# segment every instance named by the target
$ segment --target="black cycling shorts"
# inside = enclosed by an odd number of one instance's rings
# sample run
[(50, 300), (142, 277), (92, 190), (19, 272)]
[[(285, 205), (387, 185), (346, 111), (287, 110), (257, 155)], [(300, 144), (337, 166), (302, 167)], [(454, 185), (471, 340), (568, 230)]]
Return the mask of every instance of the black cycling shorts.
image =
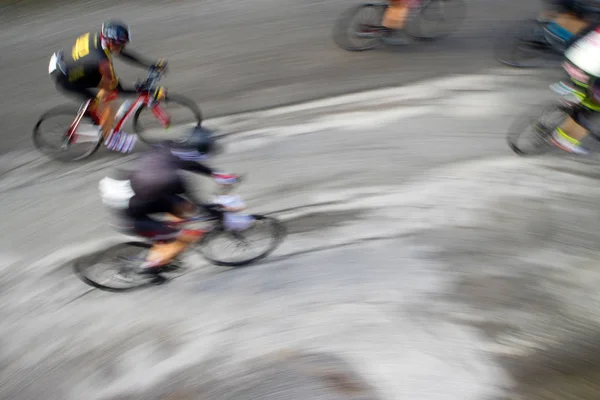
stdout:
[(83, 85), (79, 85), (75, 83), (69, 82), (67, 76), (63, 74), (57, 69), (52, 74), (52, 78), (54, 79), (57, 89), (68, 95), (74, 96), (76, 98), (84, 102), (90, 99), (94, 99), (97, 94), (98, 89), (92, 88), (87, 87)]
[(175, 239), (181, 231), (180, 227), (171, 225), (167, 222), (151, 218), (148, 214), (172, 213), (178, 205), (188, 201), (182, 197), (177, 195), (172, 195), (159, 198), (151, 202), (137, 203), (135, 197), (130, 200), (132, 206), (126, 216), (128, 221), (129, 231), (133, 234), (154, 240), (166, 241)]

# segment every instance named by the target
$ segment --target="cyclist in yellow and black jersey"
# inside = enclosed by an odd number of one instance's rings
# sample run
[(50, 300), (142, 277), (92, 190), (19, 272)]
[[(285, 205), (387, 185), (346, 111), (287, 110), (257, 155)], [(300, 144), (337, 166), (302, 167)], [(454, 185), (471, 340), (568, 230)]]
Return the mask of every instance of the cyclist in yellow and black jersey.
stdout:
[[(149, 62), (130, 51), (123, 50), (131, 38), (129, 27), (120, 21), (113, 20), (103, 23), (101, 32), (91, 32), (85, 33), (78, 37), (70, 51), (55, 53), (56, 59), (56, 65), (51, 73), (58, 89), (75, 96), (80, 100), (94, 99), (90, 107), (90, 113), (102, 129), (107, 147), (114, 149), (119, 145), (119, 150), (128, 152), (132, 149), (136, 139), (135, 135), (116, 132), (109, 137), (113, 127), (116, 111), (112, 102), (116, 99), (119, 92), (126, 93), (136, 93), (133, 89), (125, 89), (121, 86), (113, 68), (112, 55), (116, 54), (126, 61), (142, 67), (154, 67), (160, 69), (166, 68), (166, 61)], [(160, 87), (155, 93), (165, 93)]]

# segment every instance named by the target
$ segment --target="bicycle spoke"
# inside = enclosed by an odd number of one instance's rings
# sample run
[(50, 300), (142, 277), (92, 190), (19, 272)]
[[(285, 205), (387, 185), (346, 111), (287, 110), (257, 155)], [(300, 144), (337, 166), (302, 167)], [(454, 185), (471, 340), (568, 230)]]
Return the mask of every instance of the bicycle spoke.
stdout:
[[(156, 283), (161, 277), (142, 275), (137, 272), (137, 267), (143, 263), (148, 249), (152, 245), (141, 242), (129, 242), (117, 245), (102, 252), (92, 260), (76, 262), (74, 266), (76, 273), (87, 283), (102, 290), (115, 291), (126, 291)], [(125, 255), (119, 254), (122, 252), (126, 253)]]
[[(237, 266), (248, 264), (264, 257), (276, 248), (280, 242), (282, 237), (282, 232), (281, 227), (278, 221), (274, 219), (260, 216), (255, 216), (256, 220), (253, 226), (243, 231), (234, 231), (230, 232), (222, 231), (214, 232), (203, 246), (201, 250), (205, 257), (210, 261), (218, 265)], [(244, 253), (236, 258), (233, 253)], [(258, 238), (253, 236), (257, 234)], [(263, 244), (258, 242), (267, 242)], [(251, 255), (247, 254), (252, 251)]]
[(193, 127), (198, 125), (202, 120), (202, 116), (198, 108), (193, 101), (181, 96), (171, 95), (159, 103), (162, 111), (167, 114), (170, 120), (170, 126), (166, 128), (162, 126), (160, 122), (152, 112), (145, 107), (140, 108), (136, 113), (134, 117), (134, 129), (142, 141), (149, 143), (154, 143), (165, 139), (174, 140), (184, 140), (188, 138), (192, 131)]
[(34, 129), (33, 136), (34, 143), (38, 150), (51, 157), (59, 160), (72, 161), (80, 160), (89, 156), (97, 150), (101, 141), (101, 137), (98, 129), (92, 122), (88, 116), (84, 116), (79, 123), (76, 130), (70, 139), (68, 135), (69, 130), (76, 118), (77, 114), (74, 110), (68, 107), (58, 107), (44, 114), (37, 123)]

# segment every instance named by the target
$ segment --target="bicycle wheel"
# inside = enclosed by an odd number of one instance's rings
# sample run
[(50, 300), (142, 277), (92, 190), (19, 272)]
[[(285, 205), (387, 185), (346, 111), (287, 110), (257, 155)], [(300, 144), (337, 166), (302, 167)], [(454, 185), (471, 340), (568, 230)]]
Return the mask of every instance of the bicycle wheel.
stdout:
[[(84, 115), (80, 122), (72, 142), (68, 143), (67, 136), (67, 132), (70, 126), (78, 114), (78, 109), (67, 106), (59, 106), (45, 112), (38, 120), (33, 129), (32, 136), (35, 147), (41, 152), (50, 157), (56, 160), (65, 162), (82, 160), (90, 156), (97, 151), (102, 143), (102, 138), (99, 130), (89, 115)], [(55, 127), (54, 131), (48, 128), (52, 126)]]
[(381, 44), (381, 39), (383, 28), (381, 25), (384, 13), (388, 6), (388, 3), (365, 3), (349, 9), (339, 17), (334, 26), (333, 39), (336, 44), (342, 49), (349, 51), (361, 51), (372, 50)]
[(538, 68), (546, 66), (552, 66), (561, 61), (562, 53), (554, 49), (546, 40), (542, 25), (535, 20), (525, 20), (512, 27), (500, 36), (496, 42), (494, 48), (495, 58), (500, 62), (509, 66), (521, 68)]
[(160, 102), (160, 105), (171, 119), (171, 125), (166, 129), (162, 126), (149, 109), (145, 106), (140, 107), (136, 112), (134, 116), (133, 123), (134, 130), (142, 141), (148, 144), (156, 143), (166, 139), (173, 140), (184, 140), (188, 138), (191, 133), (191, 127), (202, 124), (203, 119), (201, 111), (194, 101), (182, 96), (170, 94)]
[[(280, 221), (273, 217), (258, 215), (251, 215), (255, 220), (254, 226), (246, 230), (235, 232), (226, 231), (221, 228), (216, 229), (208, 233), (200, 243), (199, 249), (204, 258), (215, 265), (224, 266), (237, 267), (250, 264), (264, 258), (275, 250), (281, 243), (285, 235), (285, 227)], [(255, 255), (247, 256), (237, 260), (226, 260), (219, 255), (214, 255), (208, 251), (211, 246), (221, 240), (235, 244), (236, 249), (241, 246), (248, 248), (252, 243), (251, 236), (262, 231), (266, 232), (268, 241), (266, 247)], [(224, 254), (224, 250), (217, 253)]]
[(151, 276), (140, 275), (136, 271), (136, 267), (140, 265), (144, 260), (148, 250), (152, 245), (148, 243), (132, 241), (118, 244), (99, 253), (93, 256), (89, 257), (89, 260), (81, 259), (74, 263), (74, 270), (76, 274), (82, 281), (91, 286), (103, 290), (113, 292), (123, 292), (137, 289), (156, 284), (162, 283), (166, 280), (159, 275)]
[(517, 154), (521, 156), (531, 156), (544, 154), (557, 148), (551, 142), (551, 133), (569, 117), (568, 109), (561, 105), (553, 104), (544, 106), (535, 113), (530, 112), (518, 118), (512, 125), (507, 135), (507, 142), (510, 148)]
[(407, 21), (406, 30), (407, 34), (414, 38), (422, 40), (432, 40), (445, 37), (455, 32), (460, 26), (466, 15), (466, 6), (463, 0), (423, 0), (415, 15)]

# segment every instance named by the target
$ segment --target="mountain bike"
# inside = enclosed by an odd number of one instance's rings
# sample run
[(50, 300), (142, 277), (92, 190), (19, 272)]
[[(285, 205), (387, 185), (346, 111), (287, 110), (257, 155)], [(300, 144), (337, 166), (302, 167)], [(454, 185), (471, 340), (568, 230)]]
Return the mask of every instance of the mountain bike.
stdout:
[[(389, 2), (370, 2), (354, 6), (342, 14), (335, 23), (333, 35), (334, 42), (341, 48), (348, 51), (362, 51), (371, 50), (385, 43), (383, 37), (387, 30), (382, 24), (384, 14), (389, 6)], [(460, 25), (466, 14), (466, 7), (463, 0), (409, 0), (409, 12), (405, 28), (407, 34), (414, 39), (423, 41), (443, 38), (454, 32)]]
[[(280, 245), (287, 233), (284, 224), (275, 217), (260, 214), (244, 213), (245, 205), (242, 198), (234, 194), (233, 185), (221, 188), (216, 201), (208, 206), (213, 210), (212, 215), (195, 215), (182, 221), (171, 222), (170, 225), (193, 230), (192, 224), (201, 224), (204, 235), (200, 241), (187, 247), (186, 253), (195, 252), (201, 254), (206, 260), (215, 265), (229, 267), (242, 267), (256, 262), (268, 256)], [(93, 287), (110, 292), (123, 292), (164, 283), (169, 280), (186, 273), (189, 268), (181, 257), (164, 267), (156, 274), (149, 276), (137, 273), (137, 268), (145, 261), (147, 253), (154, 243), (162, 243), (149, 239), (123, 242), (89, 257), (76, 261), (73, 266), (76, 275), (84, 282)], [(239, 259), (226, 259), (226, 250), (210, 252), (211, 245), (223, 241), (235, 245), (236, 250), (241, 247), (248, 249), (255, 243), (252, 239), (256, 234), (263, 232), (267, 240), (266, 246), (254, 254), (246, 255)], [(238, 205), (235, 210), (227, 205), (228, 199), (235, 199)], [(97, 277), (98, 273), (107, 275), (103, 278)], [(118, 220), (116, 219), (117, 229), (121, 230)], [(132, 234), (127, 230), (122, 231), (127, 234)], [(121, 184), (122, 180), (114, 183)]]
[[(570, 117), (580, 125), (589, 130), (588, 139), (600, 142), (600, 137), (594, 133), (586, 119), (587, 114), (600, 112), (600, 107), (593, 103), (591, 90), (582, 88), (567, 82), (560, 81), (551, 85), (550, 89), (561, 97), (559, 102), (543, 106), (535, 112), (530, 111), (520, 117), (512, 124), (506, 137), (508, 145), (515, 153), (521, 156), (535, 156), (549, 153), (566, 154), (577, 156), (582, 155), (570, 153), (558, 147), (552, 139), (552, 133)], [(589, 87), (593, 86), (592, 80)]]
[[(146, 80), (136, 82), (136, 89), (137, 95), (134, 101), (125, 101), (117, 114), (118, 119), (112, 131), (119, 131), (127, 121), (133, 117), (133, 127), (134, 131), (142, 141), (151, 144), (167, 138), (183, 140), (188, 131), (184, 128), (188, 126), (200, 125), (203, 120), (201, 111), (193, 101), (183, 96), (167, 93), (161, 100), (155, 100), (152, 94), (157, 87), (164, 71), (150, 68)], [(95, 153), (104, 141), (99, 125), (98, 117), (88, 111), (92, 100), (88, 100), (80, 105), (78, 109), (68, 106), (57, 106), (45, 112), (36, 123), (33, 130), (33, 142), (38, 150), (54, 159), (61, 161), (77, 161), (85, 159)], [(46, 139), (52, 137), (45, 128), (53, 123), (57, 124), (58, 128), (53, 141)], [(158, 120), (159, 124), (157, 128), (150, 129), (147, 122), (141, 123), (145, 116), (149, 116), (151, 120)], [(170, 129), (175, 126), (184, 130), (183, 137), (175, 134)], [(182, 111), (164, 109), (172, 106), (182, 106)], [(183, 124), (179, 119), (182, 113), (187, 114), (183, 120)], [(173, 121), (175, 116), (179, 121)]]

